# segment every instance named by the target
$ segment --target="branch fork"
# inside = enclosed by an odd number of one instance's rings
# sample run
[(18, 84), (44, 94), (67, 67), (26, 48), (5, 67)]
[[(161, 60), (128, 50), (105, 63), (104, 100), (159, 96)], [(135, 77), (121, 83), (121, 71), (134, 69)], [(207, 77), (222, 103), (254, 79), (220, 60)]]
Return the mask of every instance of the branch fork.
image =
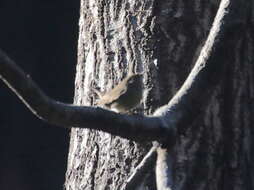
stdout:
[[(147, 141), (158, 141), (173, 146), (173, 142), (177, 136), (179, 131), (186, 128), (202, 110), (204, 104), (209, 100), (209, 96), (219, 80), (217, 76), (223, 69), (227, 63), (224, 53), (226, 48), (227, 37), (225, 33), (236, 15), (235, 12), (240, 2), (238, 1), (222, 0), (213, 24), (206, 42), (194, 67), (185, 82), (175, 96), (170, 100), (168, 104), (156, 110), (153, 116), (124, 115), (97, 107), (77, 106), (58, 102), (48, 97), (22, 69), (1, 50), (0, 51), (0, 78), (23, 102), (37, 117), (52, 124), (67, 128), (77, 127), (80, 128), (87, 128), (99, 130), (123, 137), (132, 140), (140, 142)], [(129, 185), (134, 189), (132, 185), (137, 183), (134, 181), (140, 178), (140, 175), (133, 174), (126, 187)], [(149, 154), (152, 158), (156, 157), (155, 152), (156, 148), (152, 148)], [(148, 165), (141, 161), (141, 166), (135, 171), (143, 171), (143, 166)], [(162, 187), (158, 190), (166, 189), (170, 187)], [(134, 176), (139, 176), (136, 179)]]

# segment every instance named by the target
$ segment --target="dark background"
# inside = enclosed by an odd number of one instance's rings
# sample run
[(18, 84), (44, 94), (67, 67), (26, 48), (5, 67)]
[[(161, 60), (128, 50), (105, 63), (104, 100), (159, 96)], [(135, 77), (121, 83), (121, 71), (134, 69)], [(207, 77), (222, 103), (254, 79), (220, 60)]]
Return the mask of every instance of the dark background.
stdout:
[[(64, 102), (71, 103), (73, 95), (77, 45), (79, 8), (79, 0), (0, 0), (0, 47), (20, 66), (28, 73), (49, 96)], [(69, 131), (55, 126), (50, 126), (36, 118), (6, 86), (0, 80), (0, 190), (59, 190), (63, 188), (67, 159), (69, 139)]]

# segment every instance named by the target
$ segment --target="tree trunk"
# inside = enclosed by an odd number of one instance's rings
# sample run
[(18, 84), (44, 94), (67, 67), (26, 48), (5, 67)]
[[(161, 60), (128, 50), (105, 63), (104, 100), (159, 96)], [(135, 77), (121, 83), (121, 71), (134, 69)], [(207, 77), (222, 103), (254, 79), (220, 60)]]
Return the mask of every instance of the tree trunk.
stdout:
[[(155, 109), (167, 103), (181, 86), (191, 69), (208, 34), (219, 4), (219, 1), (200, 1), (196, 0), (192, 2), (153, 0), (140, 0), (130, 1), (114, 0), (103, 1), (81, 0), (80, 30), (79, 37), (77, 73), (76, 74), (74, 103), (78, 105), (94, 105), (97, 98), (92, 88), (99, 89), (103, 92), (108, 90), (124, 78), (133, 64), (136, 72), (144, 72), (143, 103), (134, 111), (138, 114), (152, 114)], [(174, 189), (187, 190), (221, 189), (248, 190), (254, 189), (253, 178), (253, 136), (254, 131), (251, 127), (254, 113), (254, 58), (253, 3), (247, 1), (245, 23), (236, 23), (232, 28), (232, 32), (227, 33), (229, 41), (225, 42), (232, 49), (224, 51), (229, 63), (223, 74), (218, 76), (222, 78), (204, 110), (186, 130), (178, 131), (178, 137), (174, 152), (173, 165)], [(128, 177), (147, 151), (150, 145), (144, 146), (128, 140), (105, 133), (86, 129), (72, 129), (67, 173), (65, 186), (67, 190), (96, 189), (119, 189), (125, 184)], [(150, 171), (141, 189), (156, 190), (154, 171)]]

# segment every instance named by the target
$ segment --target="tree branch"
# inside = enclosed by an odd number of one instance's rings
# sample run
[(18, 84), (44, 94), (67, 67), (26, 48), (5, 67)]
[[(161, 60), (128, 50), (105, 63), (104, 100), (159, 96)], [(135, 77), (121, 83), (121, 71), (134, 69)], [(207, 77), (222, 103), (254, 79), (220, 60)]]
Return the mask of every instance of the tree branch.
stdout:
[(156, 169), (156, 178), (157, 190), (172, 190), (173, 188), (173, 173), (172, 175), (173, 169), (173, 164), (172, 153), (168, 152), (169, 150), (162, 148), (158, 147), (160, 148), (157, 148), (157, 152)]
[(126, 183), (126, 186), (121, 189), (124, 190), (134, 190), (141, 185), (144, 180), (144, 176), (148, 173), (154, 168), (156, 161), (157, 154), (156, 149), (157, 151), (158, 146), (153, 146), (146, 155), (143, 159), (135, 169), (132, 174), (128, 179)]
[(0, 49), (0, 77), (16, 94), (35, 115), (41, 119), (53, 124), (69, 128), (72, 127), (87, 128), (100, 130), (129, 139), (138, 141), (149, 140), (162, 140), (166, 135), (170, 139), (175, 136), (175, 130), (188, 125), (196, 116), (200, 111), (202, 106), (206, 102), (208, 96), (217, 82), (218, 75), (222, 70), (227, 61), (225, 56), (226, 42), (225, 33), (228, 27), (227, 26), (231, 24), (230, 19), (234, 20), (231, 8), (233, 4), (237, 6), (242, 1), (235, 1), (229, 4), (229, 0), (223, 0), (208, 38), (194, 67), (182, 87), (167, 105), (157, 110), (153, 117), (122, 115), (96, 107), (76, 106), (61, 103), (51, 99), (43, 93), (31, 79), (28, 74), (27, 75), (4, 53)]
[(132, 140), (139, 141), (156, 140), (160, 140), (161, 138), (165, 138), (165, 134), (169, 132), (160, 117), (151, 117), (127, 115), (123, 115), (97, 107), (78, 106), (61, 103), (54, 100), (45, 95), (42, 91), (29, 76), (22, 71), (4, 52), (0, 50), (0, 77), (5, 83), (23, 102), (31, 111), (34, 114), (39, 118), (52, 124), (68, 128), (73, 127), (95, 129), (100, 130)]
[[(193, 121), (200, 112), (205, 103), (208, 101), (212, 91), (220, 78), (218, 75), (222, 73), (223, 69), (227, 63), (227, 56), (224, 54), (228, 51), (231, 52), (225, 47), (230, 47), (227, 43), (228, 37), (225, 33), (234, 26), (241, 24), (242, 26), (242, 18), (244, 18), (244, 14), (239, 14), (238, 10), (243, 11), (243, 4), (239, 1), (222, 0), (221, 2), (208, 37), (204, 46), (201, 51), (200, 55), (194, 67), (185, 82), (181, 88), (168, 104), (158, 109), (154, 114), (155, 115), (163, 117), (165, 122), (173, 129), (182, 130), (189, 126), (189, 123)], [(143, 167), (150, 163), (154, 163), (156, 159), (151, 152), (157, 150), (156, 175), (157, 186), (158, 190), (171, 190), (173, 185), (172, 174), (172, 152), (168, 152), (170, 148), (166, 149), (153, 147), (152, 148), (138, 167), (142, 166)], [(174, 142), (174, 138), (168, 138), (164, 145), (168, 145), (172, 146)], [(128, 179), (128, 184), (135, 184), (137, 177), (133, 177)], [(146, 170), (142, 169), (138, 176), (144, 176)], [(131, 176), (136, 176), (136, 170), (134, 170), (134, 174)], [(135, 182), (131, 182), (132, 179)]]
[[(221, 2), (208, 37), (195, 64), (195, 65), (184, 83), (180, 89), (176, 94), (169, 102), (168, 104), (158, 109), (153, 115), (160, 116), (164, 115), (164, 121), (170, 126), (178, 130), (178, 132), (184, 130), (193, 122), (204, 106), (208, 102), (211, 95), (222, 74), (224, 69), (228, 63), (227, 59), (230, 55), (230, 37), (231, 37), (233, 32), (229, 30), (238, 23), (245, 23), (241, 21), (245, 18), (244, 9), (245, 2), (239, 1), (221, 0)], [(229, 38), (228, 32), (231, 32), (231, 33)]]

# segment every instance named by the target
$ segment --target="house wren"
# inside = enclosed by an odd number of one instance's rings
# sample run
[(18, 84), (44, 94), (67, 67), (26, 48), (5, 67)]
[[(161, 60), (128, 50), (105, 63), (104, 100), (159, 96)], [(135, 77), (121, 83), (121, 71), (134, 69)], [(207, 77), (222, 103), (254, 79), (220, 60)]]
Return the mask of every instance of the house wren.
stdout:
[(140, 74), (130, 74), (117, 85), (112, 89), (107, 92), (103, 95), (102, 95), (97, 103), (99, 105), (104, 106), (110, 109), (115, 110), (118, 112), (123, 113), (127, 112), (132, 109), (136, 107), (140, 102), (142, 98), (142, 74), (138, 73)]

